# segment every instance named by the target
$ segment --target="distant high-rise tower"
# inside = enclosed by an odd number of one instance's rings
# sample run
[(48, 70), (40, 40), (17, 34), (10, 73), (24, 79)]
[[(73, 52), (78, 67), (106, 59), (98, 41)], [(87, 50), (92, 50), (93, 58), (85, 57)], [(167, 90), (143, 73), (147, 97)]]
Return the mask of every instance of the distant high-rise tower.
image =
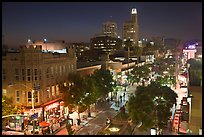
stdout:
[(117, 35), (117, 24), (116, 23), (111, 21), (106, 21), (108, 22), (103, 23), (103, 33), (108, 36), (113, 37), (115, 37), (116, 39)]
[(132, 41), (134, 46), (138, 45), (139, 35), (139, 29), (137, 17), (137, 12), (136, 8), (133, 8), (131, 12), (131, 21), (126, 21), (123, 25), (123, 42), (124, 42), (129, 39), (131, 40), (129, 41)]

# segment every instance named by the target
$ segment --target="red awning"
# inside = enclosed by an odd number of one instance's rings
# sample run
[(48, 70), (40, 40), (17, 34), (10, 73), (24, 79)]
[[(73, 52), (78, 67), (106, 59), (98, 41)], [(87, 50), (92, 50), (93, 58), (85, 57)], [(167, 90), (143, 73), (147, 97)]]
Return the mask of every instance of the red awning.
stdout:
[(50, 123), (49, 123), (45, 121), (39, 123), (40, 127), (45, 127), (50, 126)]
[(42, 106), (46, 106), (56, 102), (61, 100), (61, 98), (57, 98), (57, 99), (52, 100), (42, 105)]

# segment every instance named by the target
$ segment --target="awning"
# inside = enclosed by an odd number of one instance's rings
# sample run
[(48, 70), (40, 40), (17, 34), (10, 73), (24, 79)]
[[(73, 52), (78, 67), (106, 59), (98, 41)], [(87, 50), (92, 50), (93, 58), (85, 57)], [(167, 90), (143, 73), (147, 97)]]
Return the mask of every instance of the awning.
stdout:
[(50, 126), (50, 123), (49, 123), (45, 121), (39, 123), (40, 127), (45, 127)]
[(52, 100), (42, 105), (42, 106), (46, 106), (50, 104), (54, 103), (58, 101), (61, 101), (61, 98), (57, 98), (57, 99)]

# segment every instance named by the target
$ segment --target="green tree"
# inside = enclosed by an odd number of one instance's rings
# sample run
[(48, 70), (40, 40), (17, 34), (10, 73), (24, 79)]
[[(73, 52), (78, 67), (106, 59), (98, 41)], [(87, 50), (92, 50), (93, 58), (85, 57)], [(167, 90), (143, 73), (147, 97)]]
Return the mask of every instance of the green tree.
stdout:
[(127, 39), (124, 43), (125, 47), (124, 47), (126, 51), (127, 49), (128, 55), (127, 56), (128, 66), (129, 68), (129, 62), (130, 54), (130, 50), (133, 49), (133, 44), (131, 40), (129, 39)]
[(70, 73), (68, 77), (69, 85), (65, 86), (64, 84), (60, 84), (59, 89), (63, 94), (63, 96), (62, 98), (65, 104), (66, 107), (67, 105), (70, 111), (74, 108), (75, 108), (79, 109), (77, 110), (79, 117), (80, 120), (80, 115), (81, 111), (85, 109), (83, 103), (82, 105), (81, 100), (85, 93), (84, 84), (85, 86), (83, 78), (78, 74), (76, 73)]
[(2, 116), (11, 115), (12, 114), (16, 114), (20, 108), (17, 106), (13, 105), (13, 99), (11, 98), (6, 97), (8, 96), (2, 96)]
[(170, 110), (172, 107), (176, 102), (177, 94), (172, 90), (168, 87), (164, 86), (160, 86), (159, 84), (152, 82), (151, 84), (146, 87), (142, 86), (137, 87), (137, 92), (134, 93), (136, 94), (130, 97), (128, 102), (127, 107), (129, 114), (130, 117), (134, 123), (139, 123), (141, 122), (142, 124), (139, 129), (142, 130), (146, 130), (154, 127), (156, 128), (163, 129), (167, 127), (168, 118), (170, 118), (171, 114)]
[(144, 65), (142, 66), (135, 66), (131, 72), (131, 74), (132, 74), (134, 79), (136, 79), (132, 82), (137, 82), (137, 83), (141, 81), (141, 78), (144, 86), (144, 81), (149, 79), (150, 75), (149, 77), (150, 73), (150, 70), (148, 65)]
[(163, 76), (158, 76), (155, 82), (161, 85), (162, 86), (166, 86), (170, 87), (175, 85), (176, 83), (176, 77), (175, 76), (165, 75)]
[(85, 104), (86, 108), (88, 108), (88, 114), (89, 118), (91, 116), (90, 105), (94, 103), (96, 103), (96, 101), (99, 97), (100, 95), (98, 91), (98, 87), (96, 86), (96, 82), (94, 80), (91, 76), (87, 76), (85, 77), (84, 78), (85, 83), (84, 85), (85, 93), (82, 99), (82, 103)]
[(109, 92), (113, 92), (114, 86), (114, 82), (113, 77), (109, 70), (105, 70), (99, 69), (101, 70), (96, 70), (93, 75), (90, 76), (94, 79), (94, 80), (96, 84), (97, 88), (98, 86), (98, 91), (101, 97), (105, 97)]

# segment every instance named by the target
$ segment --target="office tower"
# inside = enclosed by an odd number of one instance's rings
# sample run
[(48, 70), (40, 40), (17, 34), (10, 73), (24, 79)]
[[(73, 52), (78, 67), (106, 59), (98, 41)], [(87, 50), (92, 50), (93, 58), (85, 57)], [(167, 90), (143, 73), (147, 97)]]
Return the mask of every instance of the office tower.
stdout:
[(138, 45), (139, 35), (139, 30), (137, 16), (137, 12), (136, 8), (133, 8), (131, 12), (131, 19), (130, 21), (126, 21), (123, 25), (123, 42), (127, 41), (129, 38), (131, 42), (132, 41), (134, 46), (137, 46)]
[(104, 34), (111, 37), (117, 37), (117, 24), (116, 23), (111, 21), (106, 21), (108, 22), (103, 23), (103, 34)]

